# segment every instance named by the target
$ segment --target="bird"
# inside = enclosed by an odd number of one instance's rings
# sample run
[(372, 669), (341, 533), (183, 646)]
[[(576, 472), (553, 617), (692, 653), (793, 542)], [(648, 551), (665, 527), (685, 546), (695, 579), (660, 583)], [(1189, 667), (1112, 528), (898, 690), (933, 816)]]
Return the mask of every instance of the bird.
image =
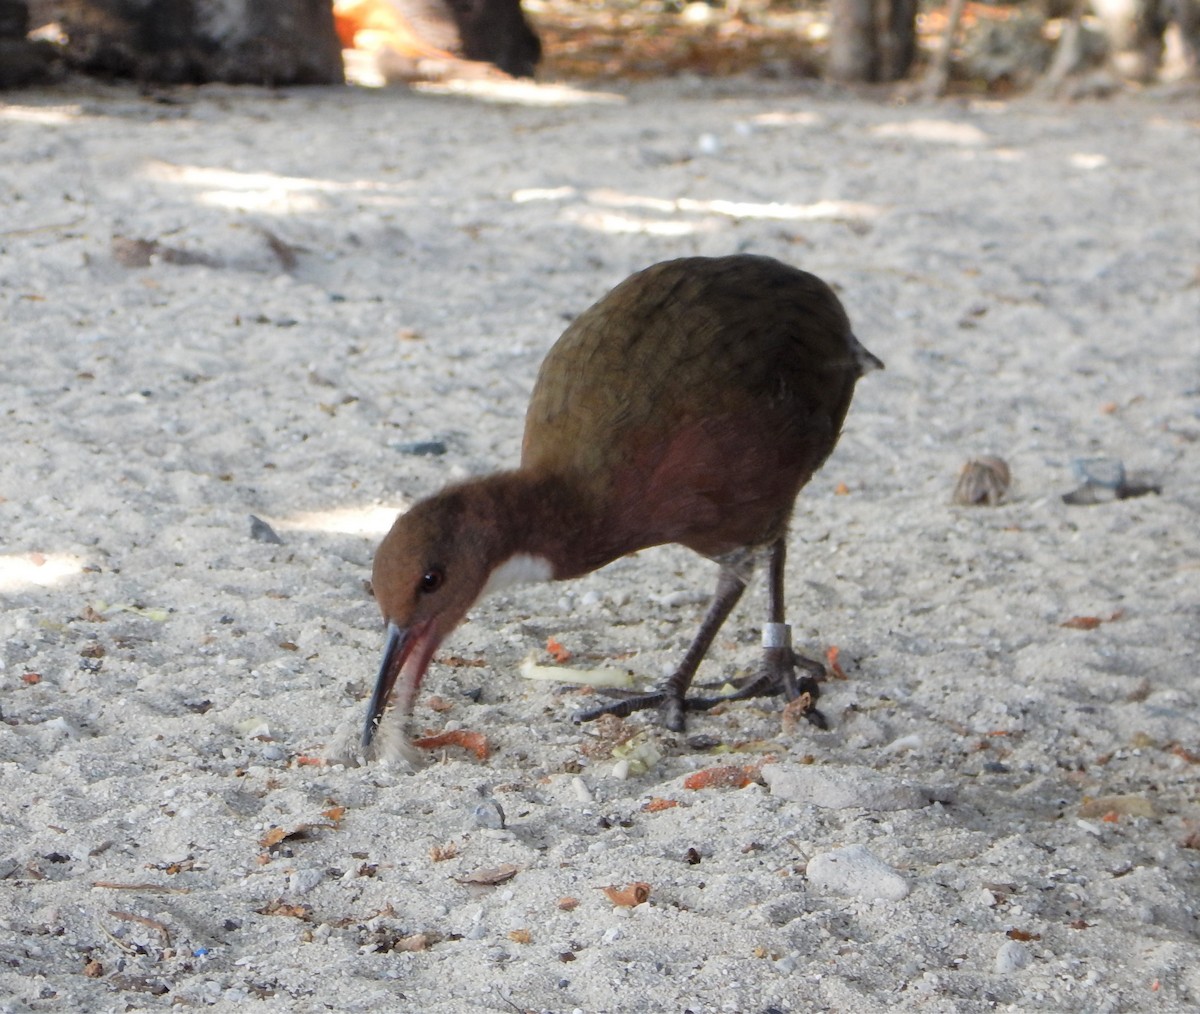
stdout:
[[(628, 277), (575, 319), (545, 355), (529, 400), (519, 466), (449, 485), (399, 515), (374, 555), (371, 585), (385, 623), (386, 643), (360, 742), (368, 752), (389, 703), (408, 720), (433, 653), (483, 595), (519, 582), (576, 579), (634, 551), (677, 543), (719, 564), (717, 586), (699, 629), (671, 675), (653, 691), (626, 694), (575, 715), (578, 722), (656, 708), (668, 730), (684, 731), (687, 711), (704, 711), (722, 702), (781, 693), (790, 700), (809, 694), (803, 708), (815, 725), (826, 727), (816, 702), (824, 666), (793, 651), (784, 605), (786, 539), (795, 499), (837, 444), (858, 378), (884, 364), (858, 341), (839, 297), (819, 277), (770, 257), (744, 254), (664, 260)], [(764, 555), (767, 560), (767, 607), (761, 668), (731, 693), (714, 696), (688, 695), (696, 671)]]

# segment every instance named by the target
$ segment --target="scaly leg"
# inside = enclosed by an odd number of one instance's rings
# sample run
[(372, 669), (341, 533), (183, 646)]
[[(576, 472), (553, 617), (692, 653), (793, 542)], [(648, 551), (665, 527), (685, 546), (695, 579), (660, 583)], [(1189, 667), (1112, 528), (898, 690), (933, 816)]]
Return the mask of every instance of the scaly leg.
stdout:
[[(804, 717), (821, 729), (828, 728), (827, 720), (815, 705), (820, 693), (818, 680), (825, 676), (825, 666), (819, 662), (796, 653), (791, 646), (790, 626), (785, 622), (784, 591), (784, 568), (786, 557), (786, 541), (782, 537), (770, 546), (768, 581), (768, 620), (763, 629), (764, 656), (760, 673), (742, 684), (734, 693), (719, 697), (690, 699), (689, 710), (705, 710), (727, 701), (782, 694), (790, 702), (807, 693), (810, 703)], [(796, 667), (806, 670), (806, 675), (797, 678)]]
[(685, 726), (684, 714), (686, 710), (705, 710), (713, 704), (698, 707), (686, 694), (694, 675), (717, 633), (745, 590), (745, 581), (730, 569), (721, 567), (717, 587), (704, 620), (678, 667), (659, 689), (646, 693), (635, 693), (610, 703), (583, 710), (573, 715), (576, 722), (591, 721), (605, 714), (626, 717), (637, 711), (660, 707), (664, 725), (672, 731), (681, 732)]
[[(646, 693), (628, 694), (613, 702), (580, 711), (573, 717), (576, 722), (591, 721), (605, 714), (626, 717), (637, 711), (660, 707), (664, 726), (673, 731), (684, 731), (686, 711), (704, 711), (730, 701), (782, 694), (790, 701), (807, 694), (811, 703), (805, 714), (810, 722), (822, 729), (827, 728), (826, 718), (814, 705), (819, 696), (818, 679), (825, 675), (822, 663), (797, 654), (791, 647), (790, 628), (785, 622), (784, 599), (784, 566), (786, 558), (786, 541), (781, 537), (770, 546), (768, 579), (769, 619), (763, 631), (764, 655), (760, 673), (750, 678), (731, 694), (707, 697), (686, 697), (694, 676), (717, 633), (745, 590), (745, 580), (729, 567), (722, 567), (716, 591), (701, 626), (678, 667), (659, 689)], [(796, 667), (806, 670), (806, 674), (797, 680)]]

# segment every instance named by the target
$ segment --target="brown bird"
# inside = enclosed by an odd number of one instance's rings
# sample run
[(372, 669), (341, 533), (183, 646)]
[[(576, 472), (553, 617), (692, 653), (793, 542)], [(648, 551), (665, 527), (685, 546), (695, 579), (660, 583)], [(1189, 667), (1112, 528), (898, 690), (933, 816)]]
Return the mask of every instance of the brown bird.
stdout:
[[(653, 693), (635, 694), (577, 715), (577, 721), (658, 706), (669, 729), (683, 730), (685, 711), (707, 709), (720, 702), (782, 692), (791, 700), (806, 692), (815, 703), (821, 664), (794, 653), (784, 610), (785, 538), (796, 495), (835, 447), (858, 377), (884, 365), (856, 340), (841, 302), (821, 279), (765, 256), (690, 257), (660, 263), (629, 277), (576, 319), (545, 356), (528, 406), (520, 467), (449, 486), (400, 515), (373, 560), (373, 588), (387, 627), (386, 645), (361, 744), (368, 748), (395, 687), (398, 708), (408, 716), (433, 653), (482, 594), (517, 581), (575, 578), (642, 548), (677, 542), (720, 564), (716, 593), (698, 632), (673, 674)], [(725, 697), (688, 697), (689, 686), (716, 633), (739, 599), (759, 553), (769, 556), (768, 606), (762, 672)], [(796, 666), (811, 674), (797, 680)], [(825, 724), (814, 707), (809, 717)]]

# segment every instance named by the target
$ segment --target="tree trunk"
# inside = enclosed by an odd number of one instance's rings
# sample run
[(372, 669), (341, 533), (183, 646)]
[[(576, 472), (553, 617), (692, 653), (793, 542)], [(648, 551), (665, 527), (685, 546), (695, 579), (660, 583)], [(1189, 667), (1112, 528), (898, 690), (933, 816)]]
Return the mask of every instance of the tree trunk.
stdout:
[(916, 54), (916, 23), (917, 0), (877, 0), (877, 23), (880, 27), (878, 38), (880, 55), (878, 80), (888, 82), (904, 79), (910, 69)]
[(846, 83), (871, 81), (875, 80), (878, 72), (878, 49), (875, 18), (874, 0), (831, 0), (831, 34), (827, 76), (832, 80)]
[(343, 77), (340, 46), (335, 32), (330, 0), (31, 0), (29, 7), (34, 27), (56, 21), (66, 36), (65, 59), (79, 70), (174, 83), (217, 81), (272, 85), (342, 83)]
[[(944, 93), (950, 79), (950, 66), (954, 43), (961, 21), (966, 0), (950, 0), (947, 16), (947, 21), (940, 46), (926, 73), (922, 87), (925, 98), (938, 98)], [(1084, 0), (1076, 0), (1078, 4)]]
[(915, 30), (916, 0), (831, 0), (831, 29), (830, 48), (826, 74), (831, 80), (847, 83), (900, 80), (908, 72), (915, 55)]

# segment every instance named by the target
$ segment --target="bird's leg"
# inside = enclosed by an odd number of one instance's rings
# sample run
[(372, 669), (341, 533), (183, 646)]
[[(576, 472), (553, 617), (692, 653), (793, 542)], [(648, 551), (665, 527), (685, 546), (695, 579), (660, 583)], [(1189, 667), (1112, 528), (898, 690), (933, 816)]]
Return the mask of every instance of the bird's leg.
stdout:
[(672, 731), (683, 731), (685, 725), (684, 714), (686, 710), (706, 710), (718, 702), (707, 703), (707, 699), (688, 699), (686, 693), (699, 666), (717, 633), (745, 590), (745, 581), (729, 567), (722, 566), (715, 592), (704, 620), (678, 667), (659, 689), (648, 693), (633, 694), (607, 704), (577, 712), (574, 717), (575, 722), (591, 721), (605, 714), (626, 717), (636, 711), (660, 706), (664, 725)]
[[(786, 540), (782, 537), (770, 545), (768, 573), (768, 620), (763, 629), (763, 662), (760, 672), (747, 680), (733, 693), (721, 696), (688, 699), (688, 710), (704, 710), (728, 701), (783, 694), (787, 700), (794, 701), (807, 694), (809, 704), (804, 713), (806, 718), (819, 728), (827, 728), (827, 720), (815, 706), (820, 693), (818, 679), (825, 675), (825, 667), (819, 662), (798, 654), (792, 649), (790, 627), (785, 621), (784, 594), (784, 568), (786, 557)], [(797, 679), (796, 667), (807, 671)]]

